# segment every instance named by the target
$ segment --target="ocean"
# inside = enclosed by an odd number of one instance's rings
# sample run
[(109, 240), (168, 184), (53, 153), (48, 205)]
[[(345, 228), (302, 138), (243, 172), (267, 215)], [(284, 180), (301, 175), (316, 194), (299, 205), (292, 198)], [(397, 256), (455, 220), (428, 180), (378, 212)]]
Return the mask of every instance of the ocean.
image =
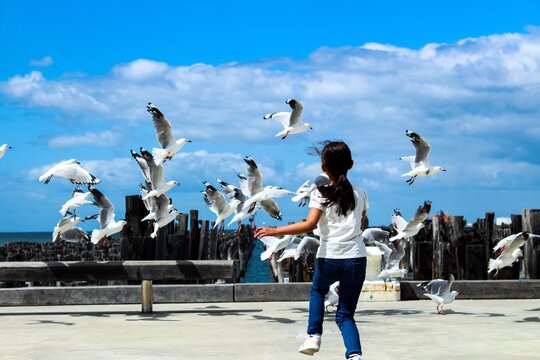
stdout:
[(19, 242), (24, 242), (45, 243), (51, 241), (52, 237), (52, 232), (0, 232), (0, 246), (3, 246), (8, 243)]
[(256, 240), (255, 245), (248, 261), (246, 265), (245, 276), (239, 280), (242, 283), (271, 283), (275, 282), (270, 265), (269, 265), (268, 261), (261, 261), (260, 258), (261, 253), (264, 251), (264, 244), (260, 241)]

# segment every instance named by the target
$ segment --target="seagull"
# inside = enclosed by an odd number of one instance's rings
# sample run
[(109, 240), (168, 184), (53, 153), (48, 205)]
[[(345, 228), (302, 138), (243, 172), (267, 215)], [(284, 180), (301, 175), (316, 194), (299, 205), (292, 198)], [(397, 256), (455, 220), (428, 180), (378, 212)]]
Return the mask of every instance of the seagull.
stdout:
[(239, 190), (245, 198), (239, 205), (235, 211), (235, 215), (233, 217), (227, 225), (228, 226), (235, 222), (239, 223), (238, 224), (238, 229), (240, 229), (241, 223), (244, 219), (248, 217), (253, 215), (261, 207), (257, 204), (253, 209), (248, 209), (244, 207), (245, 200), (248, 195), (245, 194), (249, 192), (247, 185), (247, 177), (241, 173), (236, 174), (240, 180), (240, 186)]
[(277, 262), (281, 262), (286, 259), (289, 258), (294, 258), (297, 251), (299, 245), (302, 240), (303, 239), (297, 236), (293, 236), (289, 241), (285, 248), (283, 250), (280, 256), (277, 261)]
[(363, 231), (361, 235), (366, 245), (372, 244), (376, 241), (381, 242), (385, 240), (389, 235), (389, 232), (384, 230), (380, 228), (368, 228), (364, 230)]
[(294, 237), (291, 235), (287, 235), (281, 238), (271, 236), (267, 236), (259, 239), (265, 245), (266, 249), (260, 256), (261, 260), (265, 260), (269, 259), (272, 255), (280, 250), (285, 248)]
[[(259, 204), (264, 211), (270, 216), (275, 219), (282, 220), (282, 214), (276, 202), (272, 197), (286, 196), (293, 193), (292, 192), (276, 187), (267, 187), (263, 189), (262, 184), (262, 176), (255, 161), (250, 156), (246, 156), (244, 159), (248, 166), (248, 171), (247, 182), (244, 193), (251, 197), (244, 203), (244, 209), (248, 209), (248, 213), (252, 215), (252, 209), (255, 205), (255, 203)], [(265, 190), (266, 188), (266, 192), (262, 192)]]
[(305, 257), (307, 255), (311, 253), (315, 254), (317, 251), (320, 245), (320, 240), (314, 237), (308, 236), (304, 236), (298, 245), (295, 252), (294, 259), (297, 260), (301, 257)]
[(279, 121), (282, 125), (284, 129), (276, 134), (276, 137), (282, 136), (282, 140), (286, 138), (289, 134), (293, 134), (302, 133), (312, 128), (309, 123), (301, 123), (301, 115), (303, 111), (303, 105), (298, 101), (294, 99), (287, 99), (286, 102), (291, 108), (293, 112), (278, 112), (265, 115), (263, 119), (270, 119)]
[(495, 259), (490, 258), (488, 266), (488, 274), (494, 270), (496, 270), (494, 277), (498, 277), (499, 270), (504, 267), (511, 266), (518, 258), (523, 256), (522, 250), (519, 248), (524, 245), (530, 237), (535, 238), (540, 238), (540, 235), (531, 234), (526, 232), (522, 232), (505, 237), (498, 242), (493, 249), (497, 254)]
[(301, 207), (306, 206), (311, 195), (311, 194), (317, 187), (316, 183), (309, 184), (311, 180), (308, 180), (305, 182), (296, 190), (295, 195), (291, 200), (294, 202), (299, 202), (298, 206)]
[(11, 146), (7, 144), (4, 144), (0, 146), (0, 159), (3, 158), (7, 151), (7, 149), (12, 149), (12, 147)]
[(149, 237), (153, 238), (157, 237), (158, 230), (163, 227), (167, 225), (175, 219), (178, 215), (178, 211), (174, 208), (170, 202), (169, 198), (164, 194), (163, 194), (156, 198), (154, 196), (152, 213), (154, 214), (154, 230)]
[(431, 208), (431, 201), (424, 201), (423, 206), (418, 207), (413, 219), (408, 222), (404, 220), (400, 213), (398, 209), (394, 210), (395, 214), (391, 216), (393, 228), (397, 231), (397, 235), (393, 236), (389, 239), (390, 242), (404, 238), (409, 238), (416, 235), (424, 226), (423, 221), (427, 218)]
[(416, 133), (406, 129), (406, 134), (411, 140), (416, 150), (415, 156), (409, 156), (401, 157), (400, 160), (404, 160), (409, 162), (412, 170), (400, 176), (404, 177), (407, 176), (411, 177), (406, 182), (411, 186), (417, 176), (427, 176), (439, 173), (447, 170), (439, 166), (432, 167), (429, 163), (429, 159), (428, 159), (431, 148), (428, 142), (422, 137)]
[(75, 225), (84, 220), (75, 215), (71, 215), (67, 217), (65, 217), (59, 221), (55, 227), (54, 227), (52, 235), (52, 240), (53, 242), (57, 240), (58, 236), (67, 231), (75, 227)]
[(114, 207), (110, 200), (99, 190), (90, 185), (88, 188), (94, 198), (95, 203), (100, 209), (98, 220), (100, 224), (100, 229), (93, 229), (91, 236), (91, 242), (95, 244), (99, 242), (102, 238), (110, 236), (122, 230), (127, 223), (125, 220), (115, 221)]
[(405, 252), (400, 240), (394, 242), (390, 242), (388, 245), (384, 243), (377, 241), (373, 241), (377, 247), (383, 254), (383, 269), (377, 277), (385, 279), (403, 277), (406, 275), (407, 271), (406, 269), (400, 269), (400, 263), (405, 254)]
[(339, 285), (340, 285), (339, 281), (337, 281), (330, 285), (329, 290), (326, 296), (324, 304), (326, 311), (329, 312), (328, 307), (332, 306), (336, 307), (339, 301)]
[(141, 147), (140, 150), (142, 157), (132, 151), (132, 155), (141, 168), (144, 177), (152, 186), (152, 190), (147, 193), (141, 200), (145, 200), (152, 196), (157, 197), (165, 193), (175, 186), (179, 186), (179, 182), (172, 180), (164, 183), (164, 170), (163, 165), (157, 165), (154, 161), (154, 159), (150, 153), (145, 149)]
[(84, 243), (90, 241), (90, 237), (86, 231), (81, 228), (77, 227), (72, 228), (65, 231), (60, 234), (60, 239), (70, 243)]
[(213, 228), (215, 228), (233, 213), (240, 203), (240, 200), (233, 198), (228, 204), (224, 194), (220, 192), (207, 181), (203, 181), (204, 186), (205, 184), (206, 190), (202, 191), (204, 200), (209, 207), (211, 211), (217, 215), (216, 221)]
[[(163, 196), (167, 200), (167, 204), (166, 209), (167, 212), (171, 212), (174, 208), (174, 207), (164, 193), (158, 197), (151, 196), (142, 201), (149, 213), (145, 217), (141, 219), (141, 222), (153, 220), (157, 220), (158, 215), (158, 211), (165, 211), (164, 209), (159, 207), (159, 205), (164, 203), (161, 202)], [(145, 197), (149, 191), (150, 187), (148, 183), (146, 185), (140, 184), (140, 193), (141, 199)]]
[(73, 190), (72, 198), (65, 202), (61, 208), (59, 212), (64, 216), (68, 213), (69, 209), (74, 209), (79, 207), (85, 204), (92, 204), (92, 201), (87, 200), (91, 196), (91, 192), (84, 193), (80, 187), (78, 187)]
[(459, 293), (456, 291), (450, 291), (452, 285), (454, 281), (454, 277), (451, 273), (448, 280), (440, 279), (436, 279), (432, 280), (427, 283), (421, 283), (416, 286), (423, 286), (423, 290), (425, 291), (424, 295), (428, 297), (437, 303), (437, 310), (438, 314), (445, 315), (444, 309), (443, 308), (444, 304), (448, 304), (454, 301), (456, 297)]
[[(250, 214), (243, 210), (244, 204), (246, 197), (242, 189), (228, 183), (218, 178), (217, 181), (220, 183), (221, 189), (227, 196), (231, 200), (237, 199), (239, 202), (234, 211), (235, 214), (232, 219), (227, 225), (228, 226), (235, 222), (238, 224), (237, 231), (240, 231), (241, 227), (242, 220), (249, 216)], [(240, 173), (238, 176), (240, 177)]]
[(44, 181), (45, 184), (48, 184), (51, 180), (53, 176), (58, 176), (66, 178), (75, 184), (97, 184), (101, 181), (86, 170), (80, 166), (80, 162), (75, 159), (71, 159), (69, 160), (63, 161), (53, 166), (42, 175), (39, 177), (39, 181)]
[(147, 110), (152, 116), (157, 138), (162, 148), (153, 148), (152, 151), (156, 165), (158, 165), (167, 160), (171, 160), (174, 155), (187, 143), (192, 141), (185, 138), (181, 138), (177, 140), (174, 138), (171, 123), (156, 106), (149, 102), (147, 106)]

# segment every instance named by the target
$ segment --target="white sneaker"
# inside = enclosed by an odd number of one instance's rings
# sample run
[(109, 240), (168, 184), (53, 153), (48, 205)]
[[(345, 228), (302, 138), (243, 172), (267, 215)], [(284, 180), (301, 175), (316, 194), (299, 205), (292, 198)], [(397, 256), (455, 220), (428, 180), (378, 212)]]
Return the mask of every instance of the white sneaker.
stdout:
[(310, 335), (299, 348), (299, 352), (303, 354), (309, 355), (313, 355), (314, 353), (319, 351), (320, 347), (321, 341), (320, 337)]
[(362, 360), (362, 356), (358, 354), (354, 354), (349, 357), (348, 358), (347, 360)]

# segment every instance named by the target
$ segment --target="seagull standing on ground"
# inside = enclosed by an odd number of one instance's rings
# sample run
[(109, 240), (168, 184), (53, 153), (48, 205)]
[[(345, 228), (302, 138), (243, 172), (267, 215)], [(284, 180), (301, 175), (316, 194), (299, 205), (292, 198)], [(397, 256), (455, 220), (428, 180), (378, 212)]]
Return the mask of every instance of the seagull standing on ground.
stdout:
[(498, 242), (493, 249), (497, 254), (495, 259), (490, 258), (488, 266), (488, 274), (494, 270), (496, 270), (494, 278), (498, 277), (499, 271), (501, 268), (509, 266), (516, 261), (519, 257), (524, 256), (520, 248), (520, 247), (524, 245), (530, 237), (535, 238), (540, 238), (540, 235), (530, 234), (526, 232), (521, 232), (506, 237)]
[(115, 221), (114, 207), (111, 201), (100, 191), (92, 186), (87, 187), (94, 198), (95, 203), (100, 209), (98, 220), (100, 224), (100, 229), (93, 229), (91, 236), (91, 242), (95, 244), (99, 242), (102, 238), (110, 236), (122, 230), (124, 226), (127, 222), (125, 220)]
[(174, 137), (171, 123), (156, 106), (151, 103), (148, 103), (147, 110), (152, 116), (157, 138), (162, 148), (153, 148), (152, 151), (156, 165), (158, 165), (167, 160), (171, 160), (174, 155), (187, 143), (192, 141), (185, 138), (181, 138), (177, 140)]
[(431, 148), (428, 142), (418, 134), (409, 130), (406, 130), (406, 134), (411, 140), (415, 148), (416, 152), (415, 156), (411, 156), (401, 157), (400, 160), (404, 160), (409, 162), (412, 170), (400, 176), (404, 177), (407, 176), (411, 177), (405, 182), (412, 185), (417, 176), (427, 176), (436, 174), (447, 170), (439, 166), (432, 167), (429, 163), (429, 155)]
[(3, 158), (7, 151), (7, 149), (11, 149), (12, 148), (11, 146), (7, 144), (4, 144), (0, 146), (0, 159)]
[(437, 303), (437, 310), (438, 314), (442, 315), (446, 314), (443, 308), (444, 304), (448, 304), (454, 301), (456, 297), (459, 293), (456, 291), (450, 291), (452, 285), (454, 281), (454, 277), (451, 273), (448, 280), (440, 279), (436, 279), (432, 280), (427, 283), (421, 283), (416, 286), (423, 286), (423, 290), (425, 291), (424, 295), (428, 297)]
[(71, 159), (69, 160), (63, 161), (53, 166), (42, 175), (39, 177), (39, 181), (44, 181), (45, 184), (48, 184), (51, 180), (53, 176), (58, 176), (66, 178), (75, 184), (97, 184), (101, 181), (86, 170), (80, 166), (80, 162), (75, 159)]
[(276, 137), (281, 136), (283, 141), (289, 134), (295, 134), (302, 133), (313, 128), (311, 128), (310, 124), (301, 122), (301, 115), (303, 111), (303, 105), (298, 101), (294, 99), (287, 99), (286, 102), (291, 108), (293, 112), (278, 112), (265, 115), (263, 119), (270, 119), (279, 121), (282, 125), (284, 129), (280, 132), (276, 134)]
[(408, 222), (403, 219), (398, 209), (394, 210), (395, 214), (391, 218), (393, 227), (397, 231), (397, 235), (393, 236), (389, 239), (390, 242), (404, 238), (409, 238), (416, 235), (424, 226), (423, 221), (428, 217), (431, 207), (431, 201), (424, 201), (424, 204), (418, 208), (412, 220)]

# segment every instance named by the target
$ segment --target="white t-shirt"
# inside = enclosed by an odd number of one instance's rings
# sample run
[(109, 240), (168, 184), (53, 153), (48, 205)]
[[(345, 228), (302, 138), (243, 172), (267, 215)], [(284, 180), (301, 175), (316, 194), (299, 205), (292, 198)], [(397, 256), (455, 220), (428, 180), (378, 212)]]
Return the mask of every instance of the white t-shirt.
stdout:
[(320, 245), (317, 254), (317, 258), (328, 258), (337, 259), (366, 257), (367, 255), (364, 243), (360, 235), (362, 234), (361, 225), (363, 211), (369, 207), (367, 195), (366, 191), (353, 187), (355, 198), (355, 208), (344, 215), (338, 215), (336, 205), (328, 206), (322, 204), (327, 201), (316, 188), (312, 193), (310, 199), (309, 207), (322, 210), (322, 214), (317, 226), (317, 231), (320, 237)]

